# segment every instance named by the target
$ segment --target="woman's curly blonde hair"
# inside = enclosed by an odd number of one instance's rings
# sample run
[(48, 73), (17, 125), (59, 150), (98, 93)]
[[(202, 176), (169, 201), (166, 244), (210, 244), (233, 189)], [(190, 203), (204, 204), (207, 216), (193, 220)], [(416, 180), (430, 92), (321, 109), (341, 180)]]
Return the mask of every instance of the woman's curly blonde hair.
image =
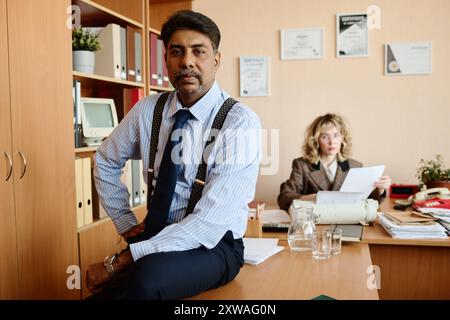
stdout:
[(351, 137), (346, 124), (343, 119), (343, 118), (335, 114), (329, 113), (322, 116), (317, 117), (310, 125), (306, 130), (305, 139), (303, 146), (303, 157), (311, 163), (316, 164), (320, 161), (319, 146), (319, 137), (321, 128), (329, 125), (333, 125), (340, 131), (342, 138), (342, 142), (341, 147), (337, 155), (337, 159), (340, 163), (345, 160), (350, 156), (351, 150)]

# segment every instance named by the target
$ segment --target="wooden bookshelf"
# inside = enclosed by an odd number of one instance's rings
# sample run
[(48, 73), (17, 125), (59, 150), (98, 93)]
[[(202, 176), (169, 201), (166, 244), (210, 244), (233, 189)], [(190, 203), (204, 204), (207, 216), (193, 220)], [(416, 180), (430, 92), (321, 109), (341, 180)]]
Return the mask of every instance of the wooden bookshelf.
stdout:
[[(110, 23), (115, 23), (124, 26), (131, 26), (142, 29), (144, 27), (143, 16), (140, 23), (138, 20), (132, 19), (105, 6), (99, 3), (105, 3), (109, 1), (103, 1), (97, 0), (96, 2), (89, 0), (73, 0), (72, 4), (80, 7), (82, 15), (81, 16), (81, 25), (85, 27), (98, 27), (105, 26)], [(136, 7), (140, 5), (133, 4), (133, 2), (127, 1), (121, 1), (128, 6)], [(143, 9), (141, 9), (141, 14), (143, 13)], [(139, 11), (139, 8), (135, 9)]]
[(128, 88), (145, 88), (145, 84), (143, 83), (124, 80), (116, 79), (109, 77), (98, 75), (84, 73), (76, 71), (73, 71), (72, 73), (75, 80), (80, 81), (82, 86), (95, 87), (119, 87), (117, 86)]
[(156, 34), (160, 36), (161, 34), (162, 33), (158, 30), (150, 27), (148, 29), (149, 32)]

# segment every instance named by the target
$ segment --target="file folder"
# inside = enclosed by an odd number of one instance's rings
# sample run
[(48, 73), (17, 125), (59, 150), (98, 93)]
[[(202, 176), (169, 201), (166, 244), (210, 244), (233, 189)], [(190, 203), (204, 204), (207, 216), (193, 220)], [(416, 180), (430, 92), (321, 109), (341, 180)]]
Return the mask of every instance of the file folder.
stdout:
[(128, 69), (127, 80), (130, 81), (136, 81), (135, 58), (135, 29), (131, 27), (127, 26), (127, 61)]
[(129, 197), (129, 203), (131, 208), (133, 206), (132, 197), (132, 181), (131, 162), (133, 160), (128, 160), (125, 164), (124, 169), (123, 167), (121, 178), (120, 178), (122, 183), (124, 184), (127, 189)]
[(163, 86), (163, 72), (164, 74), (163, 65), (165, 64), (163, 50), (164, 48), (163, 41), (159, 39), (157, 41), (157, 85), (159, 86)]
[(140, 186), (140, 202), (141, 204), (145, 204), (147, 199), (147, 185), (145, 182), (143, 171), (143, 162), (141, 159), (139, 162), (139, 168)]
[(99, 34), (100, 49), (95, 53), (95, 74), (111, 77), (117, 79), (121, 79), (121, 35), (120, 26), (116, 24), (108, 24)]
[(92, 198), (91, 173), (91, 157), (82, 158), (83, 174), (83, 203), (84, 221), (84, 225), (89, 224), (93, 222)]
[(140, 166), (139, 164), (140, 160), (131, 160), (132, 170), (132, 207), (137, 206), (141, 204), (141, 199), (140, 192), (141, 194), (140, 185)]
[(121, 62), (121, 79), (123, 80), (127, 80), (127, 32), (126, 28), (122, 27), (120, 29), (120, 42)]
[(150, 85), (152, 85), (157, 86), (158, 84), (157, 61), (157, 51), (158, 35), (154, 33), (150, 33)]
[(84, 218), (83, 195), (83, 159), (81, 158), (76, 158), (75, 161), (75, 172), (76, 194), (76, 208), (77, 224), (77, 228), (83, 227), (84, 223)]
[(142, 82), (142, 77), (143, 73), (142, 66), (142, 36), (140, 32), (136, 31), (135, 32), (135, 63), (136, 77), (135, 77), (137, 82)]

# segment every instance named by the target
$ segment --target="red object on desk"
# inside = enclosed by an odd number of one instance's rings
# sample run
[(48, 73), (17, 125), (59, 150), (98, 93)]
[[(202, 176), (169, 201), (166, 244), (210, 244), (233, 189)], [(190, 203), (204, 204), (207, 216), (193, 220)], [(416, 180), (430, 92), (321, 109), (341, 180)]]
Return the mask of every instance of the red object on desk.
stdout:
[(396, 184), (392, 184), (390, 187), (389, 193), (391, 198), (402, 199), (408, 198), (409, 196), (413, 195), (418, 192), (419, 192), (419, 189), (417, 185)]

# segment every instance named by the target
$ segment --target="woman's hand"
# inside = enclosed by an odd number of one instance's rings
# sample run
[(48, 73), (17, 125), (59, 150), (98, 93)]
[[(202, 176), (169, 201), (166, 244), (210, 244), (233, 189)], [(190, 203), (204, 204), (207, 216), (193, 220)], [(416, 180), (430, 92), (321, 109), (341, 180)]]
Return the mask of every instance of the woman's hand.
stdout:
[(300, 197), (300, 200), (307, 201), (316, 201), (316, 193), (313, 194), (303, 195)]
[(375, 183), (375, 187), (377, 188), (380, 195), (384, 193), (385, 190), (389, 189), (389, 188), (391, 184), (391, 178), (388, 176), (381, 176)]

